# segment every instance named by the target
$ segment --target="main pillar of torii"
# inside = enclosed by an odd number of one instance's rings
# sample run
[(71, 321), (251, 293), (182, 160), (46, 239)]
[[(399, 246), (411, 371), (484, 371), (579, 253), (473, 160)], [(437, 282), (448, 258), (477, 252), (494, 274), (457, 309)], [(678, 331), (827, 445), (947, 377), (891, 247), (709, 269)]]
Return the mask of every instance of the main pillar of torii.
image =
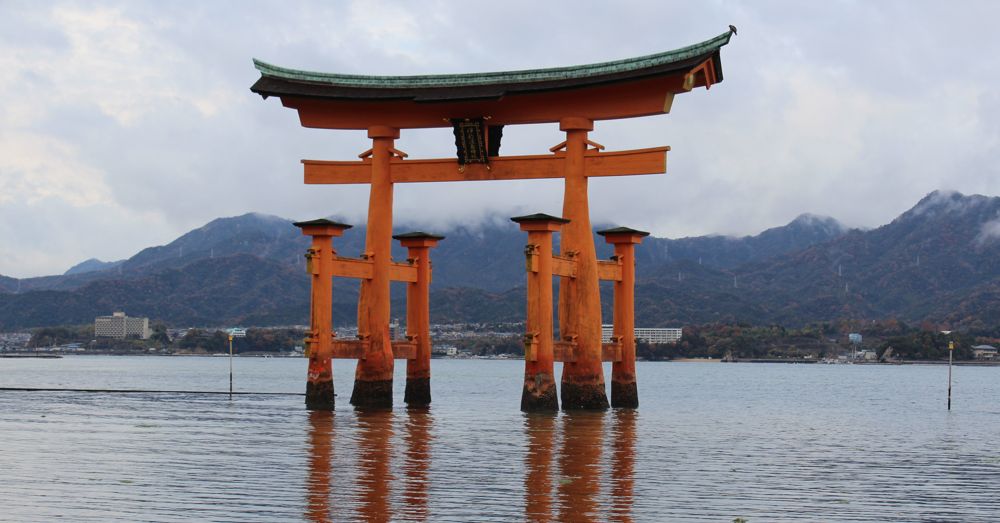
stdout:
[[(250, 89), (263, 97), (278, 96), (284, 106), (297, 110), (303, 127), (366, 130), (373, 148), (360, 154), (360, 161), (303, 161), (306, 184), (371, 184), (365, 255), (373, 261), (373, 277), (363, 285), (358, 312), (359, 335), (370, 337), (369, 349), (357, 368), (352, 403), (357, 406), (392, 406), (393, 359), (389, 329), (389, 278), (393, 191), (396, 183), (564, 178), (563, 217), (570, 220), (561, 239), (562, 254), (577, 257), (577, 274), (571, 285), (561, 285), (559, 301), (560, 337), (574, 339), (576, 362), (563, 367), (563, 409), (598, 409), (608, 407), (601, 364), (601, 313), (596, 256), (590, 228), (587, 181), (591, 177), (665, 173), (667, 147), (610, 152), (587, 138), (596, 121), (670, 113), (675, 95), (722, 82), (720, 49), (730, 41), (731, 30), (711, 39), (672, 51), (615, 61), (571, 67), (505, 72), (403, 77), (349, 75), (292, 70), (253, 60), (262, 77)], [(550, 149), (550, 154), (523, 156), (499, 156), (503, 126), (534, 123), (558, 123), (566, 141)], [(394, 146), (401, 129), (453, 127), (458, 158), (411, 160)]]

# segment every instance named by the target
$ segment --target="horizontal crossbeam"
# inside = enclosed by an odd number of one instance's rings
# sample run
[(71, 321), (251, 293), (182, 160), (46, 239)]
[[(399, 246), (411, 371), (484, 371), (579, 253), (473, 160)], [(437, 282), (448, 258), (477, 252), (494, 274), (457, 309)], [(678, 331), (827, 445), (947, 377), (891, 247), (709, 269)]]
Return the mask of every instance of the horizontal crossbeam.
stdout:
[[(372, 260), (368, 259), (347, 258), (339, 256), (333, 260), (333, 275), (337, 277), (353, 278), (358, 279), (372, 279), (374, 270)], [(400, 262), (393, 262), (390, 266), (390, 280), (395, 281), (409, 282), (412, 283), (417, 281), (418, 276), (416, 267), (408, 263)]]
[(417, 267), (404, 262), (393, 262), (390, 266), (390, 280), (412, 283), (417, 282), (418, 276)]
[(366, 340), (346, 340), (334, 339), (332, 343), (333, 351), (333, 358), (338, 359), (363, 359), (369, 348), (370, 342)]
[(332, 272), (335, 277), (339, 277), (361, 279), (371, 279), (373, 276), (373, 265), (371, 260), (337, 257), (333, 262), (333, 270)]
[[(554, 361), (563, 362), (575, 362), (577, 358), (575, 353), (577, 346), (576, 342), (564, 341), (555, 341), (553, 345)], [(602, 343), (602, 361), (607, 362), (616, 362), (621, 361), (621, 343)]]
[[(370, 340), (352, 340), (334, 339), (332, 343), (333, 355), (333, 359), (365, 359), (370, 346)], [(414, 359), (416, 356), (416, 342), (409, 340), (401, 340), (392, 342), (393, 359)]]
[[(412, 160), (393, 158), (390, 163), (392, 183), (405, 183), (563, 178), (565, 173), (565, 153), (548, 155), (504, 156), (490, 158), (490, 164), (469, 164), (460, 169), (457, 159), (432, 159)], [(655, 148), (610, 152), (588, 151), (585, 156), (585, 176), (592, 177), (659, 174), (666, 172), (666, 153), (671, 148), (664, 146)], [(370, 184), (372, 168), (370, 158), (362, 161), (334, 161), (302, 160), (304, 167), (304, 179), (306, 184)]]
[(555, 276), (560, 276), (574, 278), (576, 277), (577, 267), (577, 263), (574, 258), (560, 255), (552, 255), (552, 274)]
[[(560, 255), (552, 255), (552, 274), (556, 276), (576, 278), (576, 259), (572, 257)], [(622, 277), (622, 268), (620, 262), (612, 260), (598, 260), (597, 265), (599, 279), (607, 281), (621, 281)], [(527, 260), (527, 272), (538, 272), (538, 255), (535, 251), (528, 253)]]
[(609, 281), (621, 281), (622, 277), (622, 268), (621, 263), (617, 261), (599, 260), (597, 265), (598, 271), (599, 279)]

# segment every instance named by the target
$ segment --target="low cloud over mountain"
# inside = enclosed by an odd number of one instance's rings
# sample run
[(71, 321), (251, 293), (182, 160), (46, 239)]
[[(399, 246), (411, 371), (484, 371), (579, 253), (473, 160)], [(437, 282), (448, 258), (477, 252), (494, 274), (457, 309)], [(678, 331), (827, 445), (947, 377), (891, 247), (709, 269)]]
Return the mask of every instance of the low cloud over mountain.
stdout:
[[(1000, 314), (1000, 198), (935, 191), (888, 224), (873, 230), (849, 230), (833, 218), (803, 214), (788, 224), (745, 237), (706, 236), (675, 239), (649, 237), (638, 249), (637, 319), (648, 326), (727, 321), (796, 324), (840, 318), (895, 318), (967, 326), (995, 323)], [(252, 213), (237, 217), (217, 219), (162, 246), (150, 247), (123, 261), (108, 263), (88, 259), (63, 275), (19, 280), (0, 276), (0, 327), (8, 329), (62, 323), (84, 323), (116, 309), (177, 325), (274, 324), (306, 323), (308, 308), (308, 280), (301, 266), (308, 239), (283, 218)], [(497, 219), (469, 228), (434, 231), (448, 236), (433, 252), (432, 312), (434, 321), (518, 320), (523, 314), (523, 246), (527, 238), (513, 223)], [(335, 284), (335, 322), (352, 324), (356, 306), (357, 282), (338, 280)], [(334, 243), (341, 256), (356, 256), (363, 251), (364, 227), (354, 227)], [(596, 236), (599, 257), (609, 257), (612, 249)], [(405, 251), (397, 246), (392, 256), (404, 260)], [(403, 310), (402, 292), (393, 310)]]

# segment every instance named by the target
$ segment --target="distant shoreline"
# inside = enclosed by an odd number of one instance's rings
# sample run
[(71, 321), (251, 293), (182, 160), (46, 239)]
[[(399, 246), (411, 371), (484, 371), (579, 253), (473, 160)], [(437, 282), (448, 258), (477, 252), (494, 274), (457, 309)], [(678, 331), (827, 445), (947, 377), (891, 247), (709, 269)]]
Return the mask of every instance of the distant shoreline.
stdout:
[[(716, 358), (679, 358), (670, 360), (636, 360), (640, 362), (663, 363), (763, 363), (786, 364), (851, 365), (882, 366), (905, 365), (947, 365), (948, 361), (932, 360), (909, 360), (889, 362), (826, 362), (814, 359), (742, 359), (734, 361), (726, 361)], [(39, 358), (44, 359), (57, 359), (66, 356), (121, 356), (144, 357), (228, 357), (229, 353), (98, 353), (72, 352), (62, 353), (40, 352), (15, 352), (11, 353), (0, 353), (0, 358), (17, 359)], [(251, 354), (246, 353), (242, 354), (236, 353), (233, 357), (248, 358), (305, 358), (301, 353), (290, 353), (284, 352), (266, 353), (256, 352)], [(475, 357), (434, 357), (435, 360), (523, 361), (523, 356), (509, 356), (505, 357), (489, 356), (479, 356)], [(952, 362), (956, 366), (987, 367), (1000, 367), (1000, 361), (974, 361), (964, 360)]]
[[(887, 366), (900, 365), (947, 365), (948, 361), (938, 360), (905, 360), (889, 362), (864, 361), (852, 362), (825, 362), (821, 360), (809, 359), (742, 359), (734, 361), (722, 363), (765, 363), (798, 364), (841, 365), (857, 365), (876, 366), (883, 365)], [(956, 366), (984, 366), (989, 367), (996, 366), (1000, 366), (1000, 361), (963, 360), (952, 362)], [(692, 362), (696, 361), (711, 362), (722, 361), (720, 360), (694, 359), (672, 360), (673, 361)]]

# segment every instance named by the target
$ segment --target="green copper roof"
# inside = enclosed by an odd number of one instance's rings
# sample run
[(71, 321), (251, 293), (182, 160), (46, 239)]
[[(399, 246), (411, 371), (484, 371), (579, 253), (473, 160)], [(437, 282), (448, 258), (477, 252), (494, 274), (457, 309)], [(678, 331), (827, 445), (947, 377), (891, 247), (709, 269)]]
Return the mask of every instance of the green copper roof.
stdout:
[(440, 75), (392, 76), (355, 75), (302, 71), (276, 66), (254, 59), (255, 67), (263, 76), (291, 81), (334, 85), (342, 87), (402, 89), (450, 88), (504, 84), (520, 84), (536, 82), (559, 81), (632, 72), (674, 63), (714, 53), (729, 42), (732, 33), (728, 31), (713, 38), (697, 44), (666, 52), (638, 57), (585, 65), (517, 71)]
[[(383, 89), (397, 92), (413, 90), (460, 90), (471, 88), (487, 88), (492, 95), (499, 92), (489, 86), (519, 86), (523, 89), (533, 84), (575, 84), (579, 82), (621, 79), (647, 74), (654, 74), (672, 70), (671, 65), (682, 66), (690, 65), (691, 60), (708, 58), (718, 52), (721, 47), (729, 43), (732, 32), (727, 31), (718, 36), (700, 43), (667, 52), (594, 64), (503, 72), (406, 76), (379, 76), (326, 73), (294, 70), (273, 65), (254, 59), (254, 65), (261, 74), (261, 78), (251, 90), (263, 96), (297, 94), (353, 98), (357, 92)], [(300, 92), (290, 86), (304, 84), (320, 87), (336, 88), (337, 92)], [(717, 65), (719, 80), (721, 80), (721, 67)]]

